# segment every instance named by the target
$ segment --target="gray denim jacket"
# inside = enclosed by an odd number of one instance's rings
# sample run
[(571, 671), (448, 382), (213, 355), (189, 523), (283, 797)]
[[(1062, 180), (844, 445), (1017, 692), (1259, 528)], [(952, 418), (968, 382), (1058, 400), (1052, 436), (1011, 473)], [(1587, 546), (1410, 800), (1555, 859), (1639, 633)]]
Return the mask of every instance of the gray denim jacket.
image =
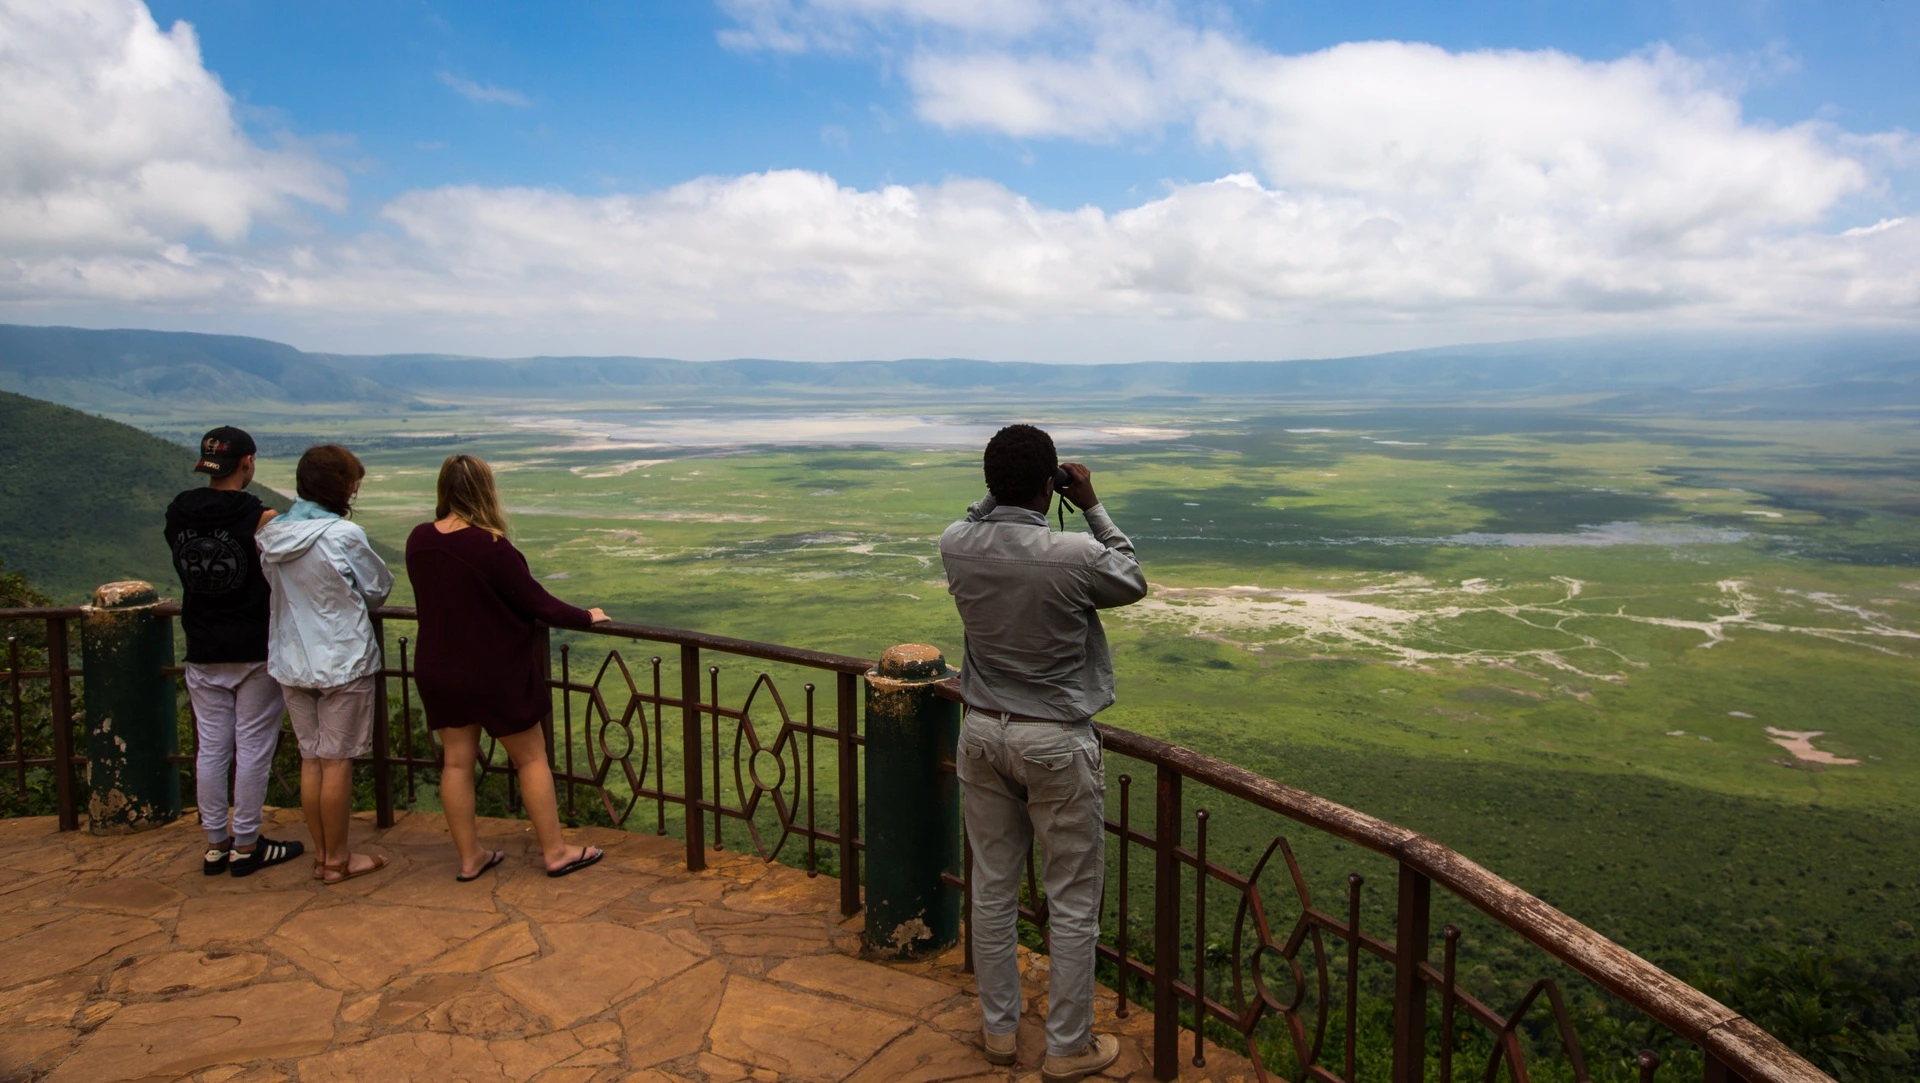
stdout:
[(1091, 533), (1053, 532), (1044, 514), (1022, 508), (998, 507), (990, 494), (944, 532), (939, 542), (949, 590), (955, 600), (966, 635), (961, 687), (967, 705), (983, 710), (1057, 721), (1085, 720), (1114, 702), (1111, 657), (1097, 610), (1128, 605), (1146, 596), (1147, 584), (1129, 539), (1115, 526), (1102, 505), (1083, 511)]

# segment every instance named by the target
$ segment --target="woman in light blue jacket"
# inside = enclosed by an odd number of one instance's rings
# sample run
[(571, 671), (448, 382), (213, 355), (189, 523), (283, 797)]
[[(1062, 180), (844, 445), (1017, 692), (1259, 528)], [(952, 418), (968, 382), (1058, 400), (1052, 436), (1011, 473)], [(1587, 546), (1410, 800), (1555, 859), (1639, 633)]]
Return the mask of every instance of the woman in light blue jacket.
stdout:
[(302, 757), (301, 802), (316, 849), (314, 877), (332, 885), (386, 866), (386, 857), (352, 853), (349, 846), (353, 758), (369, 755), (378, 672), (383, 660), (369, 611), (383, 603), (394, 585), (391, 572), (370, 545), (363, 529), (346, 519), (366, 469), (344, 446), (326, 445), (309, 448), (296, 467), (298, 503), (257, 532), (264, 571), (272, 590), (268, 671), (281, 684)]

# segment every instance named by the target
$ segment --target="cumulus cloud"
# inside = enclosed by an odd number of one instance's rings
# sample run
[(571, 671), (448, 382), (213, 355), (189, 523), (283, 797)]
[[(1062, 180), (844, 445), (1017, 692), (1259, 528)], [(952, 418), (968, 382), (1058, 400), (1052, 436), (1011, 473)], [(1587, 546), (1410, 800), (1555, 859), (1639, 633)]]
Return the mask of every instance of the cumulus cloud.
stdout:
[(531, 104), (530, 100), (523, 94), (515, 90), (477, 82), (446, 70), (438, 70), (435, 75), (442, 83), (459, 95), (477, 104), (501, 104), (524, 108)]
[[(1492, 327), (1510, 335), (1632, 322), (1911, 320), (1920, 312), (1920, 221), (1890, 212), (1873, 224), (1845, 220), (1914, 149), (1905, 135), (1759, 124), (1741, 116), (1738, 86), (1710, 65), (1661, 49), (1603, 62), (1549, 52), (1452, 52), (1416, 43), (1358, 43), (1298, 56), (1273, 53), (1166, 6), (1088, 0), (1033, 5), (1012, 0), (733, 0), (739, 49), (894, 51), (924, 121), (1021, 137), (1097, 141), (1176, 131), (1245, 159), (1245, 168), (1210, 182), (1169, 184), (1159, 195), (1119, 209), (1044, 206), (1001, 184), (975, 179), (863, 188), (797, 169), (701, 178), (653, 191), (591, 196), (553, 189), (453, 185), (403, 193), (380, 210), (381, 229), (299, 243), (205, 244), (245, 234), (247, 219), (218, 231), (183, 210), (156, 213), (131, 185), (100, 187), (98, 167), (36, 190), (99, 192), (101, 226), (28, 249), (1, 231), (0, 299), (272, 313), (316, 325), (354, 320), (457, 328), (439, 347), (484, 349), (507, 332), (550, 336), (534, 348), (659, 349), (666, 327), (685, 353), (821, 356), (820, 341), (844, 352), (1082, 356), (1091, 340), (1103, 356), (1273, 356), (1286, 328), (1347, 327), (1351, 343), (1382, 327)], [(320, 183), (266, 188), (275, 206), (339, 198), (312, 161), (247, 143), (182, 26), (163, 35), (147, 20), (147, 39), (169, 46), (181, 84), (197, 87), (227, 157), (200, 151), (191, 131), (130, 150), (110, 178), (181, 158), (248, 179), (270, 161)], [(125, 52), (95, 47), (75, 73), (18, 74), (9, 91), (77, 109)], [(10, 144), (0, 155), (9, 179), (60, 159), (17, 153)], [(1036, 337), (1070, 323), (1076, 330), (1039, 346)]]
[(157, 272), (179, 263), (179, 240), (202, 237), (229, 244), (243, 239), (258, 220), (289, 218), (301, 203), (342, 208), (344, 183), (339, 173), (298, 148), (263, 148), (237, 125), (230, 97), (203, 64), (192, 28), (182, 22), (163, 32), (139, 0), (6, 0), (0, 3), (0, 251), (13, 258), (48, 256), (40, 271), (100, 254), (147, 255)]
[(1832, 235), (1807, 233), (1749, 242), (1736, 252), (1646, 259), (1638, 252), (1540, 245), (1528, 234), (1508, 242), (1392, 223), (1365, 199), (1295, 195), (1243, 174), (1189, 186), (1117, 213), (1046, 208), (998, 184), (975, 180), (860, 190), (813, 171), (779, 171), (693, 181), (649, 194), (588, 197), (547, 189), (443, 188), (406, 193), (382, 211), (392, 228), (266, 260), (185, 258), (158, 268), (151, 283), (118, 262), (71, 284), (93, 294), (143, 300), (203, 290), (289, 311), (445, 315), (511, 323), (565, 316), (642, 329), (656, 321), (708, 321), (716, 327), (799, 316), (1020, 321), (1068, 318), (1204, 322), (1548, 320), (1569, 316), (1656, 312), (1679, 318), (1820, 318), (1841, 312), (1895, 318), (1920, 301), (1920, 229), (1906, 218)]

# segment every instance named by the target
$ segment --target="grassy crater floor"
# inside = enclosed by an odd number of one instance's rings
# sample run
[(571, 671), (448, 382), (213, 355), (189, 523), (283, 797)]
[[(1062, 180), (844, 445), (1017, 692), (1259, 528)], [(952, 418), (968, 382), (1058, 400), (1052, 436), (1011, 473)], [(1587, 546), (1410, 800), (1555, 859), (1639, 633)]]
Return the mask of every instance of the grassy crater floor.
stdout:
[[(1080, 434), (1063, 451), (1090, 463), (1105, 504), (1135, 540), (1155, 591), (1144, 604), (1108, 615), (1121, 697), (1106, 721), (1177, 741), (1431, 834), (1635, 948), (1684, 969), (1774, 943), (1816, 941), (1864, 954), (1909, 952), (1920, 903), (1920, 737), (1909, 691), (1920, 640), (1920, 435), (1906, 419), (1698, 420), (1560, 406), (1504, 409), (1301, 409), (1202, 402), (1042, 417)], [(977, 448), (934, 438), (906, 446), (796, 447), (819, 432), (767, 407), (761, 445), (645, 440), (590, 407), (472, 404), (431, 418), (434, 433), (408, 434), (393, 419), (249, 418), (286, 448), (336, 433), (368, 446), (359, 521), (394, 551), (431, 512), (437, 463), (454, 447), (494, 461), (519, 544), (556, 594), (624, 618), (870, 656), (897, 642), (933, 642), (961, 662), (961, 631), (944, 588), (935, 540), (980, 490)], [(999, 422), (996, 410), (958, 407), (911, 432)], [(291, 491), (292, 454), (263, 462), (261, 481)], [(1284, 824), (1246, 823), (1239, 843), (1252, 853)], [(699, 432), (700, 413), (668, 411), (678, 433)]]

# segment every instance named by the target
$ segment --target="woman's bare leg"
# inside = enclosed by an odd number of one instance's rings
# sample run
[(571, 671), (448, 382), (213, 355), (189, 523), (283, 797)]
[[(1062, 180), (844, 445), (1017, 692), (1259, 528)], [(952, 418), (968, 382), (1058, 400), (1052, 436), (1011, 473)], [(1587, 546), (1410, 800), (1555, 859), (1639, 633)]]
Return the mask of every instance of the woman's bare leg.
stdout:
[(327, 861), (328, 842), (325, 822), (322, 813), (322, 797), (324, 786), (324, 761), (313, 758), (303, 758), (301, 764), (301, 777), (300, 800), (306, 824), (313, 841), (314, 852), (317, 861)]
[(555, 788), (546, 755), (544, 733), (539, 725), (501, 739), (515, 766), (519, 783), (520, 798), (534, 827), (546, 868), (551, 871), (578, 859), (586, 853), (583, 847), (569, 846), (564, 839), (558, 818)]
[(481, 728), (477, 725), (444, 728), (437, 731), (443, 752), (440, 795), (447, 826), (459, 860), (459, 876), (474, 876), (492, 855), (479, 846), (475, 807), (476, 803), (474, 769), (478, 758)]
[(321, 814), (324, 824), (326, 843), (325, 859), (328, 865), (352, 874), (369, 871), (377, 865), (373, 857), (352, 854), (349, 838), (353, 784), (351, 760), (318, 760), (323, 766), (323, 788), (321, 792)]

